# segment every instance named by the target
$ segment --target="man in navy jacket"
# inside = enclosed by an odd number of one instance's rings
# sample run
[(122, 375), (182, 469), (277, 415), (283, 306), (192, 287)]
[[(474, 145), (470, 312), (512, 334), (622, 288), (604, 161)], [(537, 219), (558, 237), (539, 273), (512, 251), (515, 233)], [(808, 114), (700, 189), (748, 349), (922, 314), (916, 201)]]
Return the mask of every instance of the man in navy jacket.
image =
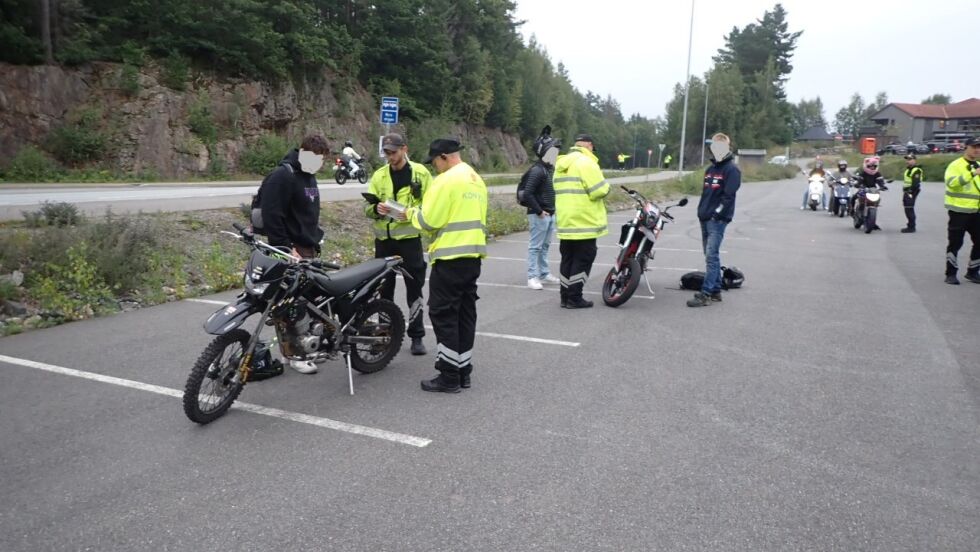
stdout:
[(701, 291), (686, 303), (690, 307), (707, 306), (714, 302), (720, 302), (722, 277), (719, 252), (726, 228), (734, 216), (736, 195), (741, 183), (741, 174), (733, 159), (730, 139), (726, 134), (717, 133), (712, 138), (710, 149), (712, 156), (712, 165), (706, 169), (702, 194), (698, 207), (698, 216), (701, 227), (703, 247), (706, 263), (705, 276)]

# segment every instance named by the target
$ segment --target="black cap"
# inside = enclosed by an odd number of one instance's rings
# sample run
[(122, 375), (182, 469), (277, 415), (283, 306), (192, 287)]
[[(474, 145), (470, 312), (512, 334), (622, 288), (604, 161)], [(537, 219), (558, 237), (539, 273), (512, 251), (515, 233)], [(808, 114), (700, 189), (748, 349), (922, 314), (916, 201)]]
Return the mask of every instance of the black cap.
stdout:
[(407, 145), (404, 139), (400, 134), (394, 133), (389, 133), (382, 138), (382, 149), (386, 151), (395, 151)]
[(464, 148), (459, 141), (453, 138), (441, 138), (433, 141), (430, 145), (428, 155), (423, 162), (424, 164), (428, 164), (432, 163), (433, 159), (439, 155), (455, 153), (460, 151)]
[(903, 157), (905, 158), (903, 159), (909, 160), (913, 160), (917, 159), (916, 155), (913, 153), (909, 153)]
[(576, 135), (574, 139), (575, 142), (585, 142), (594, 143), (594, 139), (590, 134), (586, 133), (581, 133)]
[(965, 140), (965, 146), (969, 146), (980, 145), (980, 137), (972, 137)]

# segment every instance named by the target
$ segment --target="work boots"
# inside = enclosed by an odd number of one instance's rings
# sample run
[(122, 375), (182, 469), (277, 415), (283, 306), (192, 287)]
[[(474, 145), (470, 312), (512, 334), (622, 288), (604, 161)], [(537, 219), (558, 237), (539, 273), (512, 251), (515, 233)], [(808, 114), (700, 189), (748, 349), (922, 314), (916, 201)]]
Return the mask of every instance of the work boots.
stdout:
[(428, 392), (459, 393), (461, 389), (460, 382), (460, 374), (457, 372), (440, 372), (440, 374), (431, 380), (425, 380), (421, 381), (421, 389)]

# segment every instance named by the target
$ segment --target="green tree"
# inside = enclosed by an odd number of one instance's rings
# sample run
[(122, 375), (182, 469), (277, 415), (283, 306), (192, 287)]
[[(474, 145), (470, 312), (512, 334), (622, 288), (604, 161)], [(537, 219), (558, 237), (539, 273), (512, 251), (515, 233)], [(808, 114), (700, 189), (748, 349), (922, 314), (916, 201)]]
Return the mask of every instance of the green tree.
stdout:
[(952, 103), (952, 99), (951, 95), (938, 93), (930, 96), (920, 102), (923, 104), (940, 105), (947, 105)]
[(809, 129), (816, 126), (826, 129), (827, 124), (823, 112), (824, 108), (821, 100), (818, 95), (814, 100), (801, 99), (799, 103), (793, 105), (793, 115), (792, 126), (793, 136), (795, 137), (800, 135)]
[(852, 96), (848, 105), (841, 108), (837, 113), (835, 117), (835, 129), (838, 133), (847, 135), (856, 136), (861, 125), (864, 122), (867, 109), (863, 99), (857, 92)]

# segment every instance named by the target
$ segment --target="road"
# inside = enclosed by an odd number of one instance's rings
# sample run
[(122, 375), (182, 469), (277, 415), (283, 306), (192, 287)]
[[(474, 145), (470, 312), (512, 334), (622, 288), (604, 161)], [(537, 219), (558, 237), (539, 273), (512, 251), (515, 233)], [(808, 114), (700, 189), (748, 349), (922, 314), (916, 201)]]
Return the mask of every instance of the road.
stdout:
[[(204, 210), (217, 208), (236, 207), (242, 203), (249, 204), (260, 182), (237, 182), (202, 184), (198, 185), (175, 183), (134, 187), (117, 185), (93, 186), (79, 186), (71, 185), (46, 187), (0, 186), (0, 221), (22, 219), (22, 212), (35, 210), (45, 201), (74, 203), (82, 213), (101, 216), (110, 206), (115, 213)], [(321, 182), (320, 187), (324, 201), (341, 201), (361, 198), (360, 193), (367, 191), (367, 184), (349, 183), (341, 186), (331, 182)], [(624, 183), (665, 180), (678, 176), (676, 171), (644, 175), (614, 178), (613, 182)], [(498, 175), (487, 175), (487, 177), (514, 176), (514, 186), (492, 186), (488, 189), (493, 193), (512, 193), (520, 175)]]
[[(355, 377), (356, 395), (349, 397), (342, 363), (326, 363), (314, 377), (289, 373), (245, 388), (240, 401), (268, 409), (234, 410), (210, 426), (198, 427), (184, 418), (178, 396), (190, 366), (208, 341), (199, 324), (233, 293), (175, 303), (0, 339), (0, 550), (339, 550), (392, 551), (635, 550), (976, 550), (980, 532), (980, 362), (976, 335), (980, 285), (947, 286), (942, 277), (945, 224), (941, 184), (927, 184), (919, 200), (919, 233), (898, 234), (903, 221), (898, 190), (884, 193), (880, 231), (868, 236), (823, 213), (798, 210), (803, 181), (745, 184), (721, 256), (747, 273), (745, 288), (724, 293), (724, 303), (693, 310), (683, 304), (692, 294), (675, 289), (681, 273), (703, 265), (694, 205), (675, 210), (678, 222), (666, 229), (650, 274), (655, 298), (641, 285), (636, 297), (619, 309), (561, 310), (556, 290), (532, 291), (524, 286), (525, 233), (492, 243), (481, 279), (473, 388), (453, 396), (422, 393), (417, 382), (432, 373), (432, 358), (402, 354), (383, 372)], [(613, 233), (604, 238), (588, 290), (593, 300), (615, 250)], [(392, 432), (368, 434), (337, 422)], [(629, 214), (611, 215), (614, 228)]]

